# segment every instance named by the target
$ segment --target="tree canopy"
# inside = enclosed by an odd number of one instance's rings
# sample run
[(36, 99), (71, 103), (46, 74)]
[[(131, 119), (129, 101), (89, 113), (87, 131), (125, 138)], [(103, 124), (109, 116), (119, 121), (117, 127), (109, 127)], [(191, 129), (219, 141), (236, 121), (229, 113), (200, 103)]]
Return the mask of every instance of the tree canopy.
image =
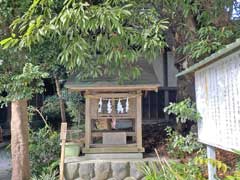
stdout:
[(235, 0), (163, 0), (162, 7), (162, 13), (164, 17), (168, 17), (169, 22), (171, 22), (169, 26), (169, 32), (172, 38), (172, 42), (171, 46), (173, 51), (175, 51), (177, 62), (186, 61), (190, 65), (215, 52), (220, 49), (225, 45), (231, 42), (240, 37), (239, 30), (240, 5), (239, 1)]
[(47, 39), (60, 43), (61, 51), (56, 59), (70, 70), (80, 70), (80, 78), (103, 76), (108, 76), (115, 75), (119, 78), (123, 79), (136, 78), (140, 72), (135, 63), (141, 58), (151, 59), (155, 55), (161, 51), (166, 45), (163, 33), (167, 28), (168, 21), (160, 17), (156, 7), (149, 3), (130, 0), (120, 1), (113, 0), (105, 1), (92, 1), (86, 2), (75, 0), (66, 0), (56, 14), (56, 2), (51, 0), (34, 0), (31, 6), (28, 10), (22, 17), (15, 20), (11, 25), (12, 31), (12, 36), (2, 41), (1, 44), (5, 48), (16, 45), (20, 47), (27, 47), (31, 48), (33, 44), (41, 42)]

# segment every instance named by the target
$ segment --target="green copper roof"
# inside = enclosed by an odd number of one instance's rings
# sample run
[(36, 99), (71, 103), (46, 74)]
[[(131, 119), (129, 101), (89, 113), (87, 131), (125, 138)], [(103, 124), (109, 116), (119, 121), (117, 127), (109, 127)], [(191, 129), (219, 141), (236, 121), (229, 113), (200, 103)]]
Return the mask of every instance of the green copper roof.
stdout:
[(146, 61), (140, 61), (138, 64), (142, 70), (140, 77), (138, 79), (134, 80), (125, 81), (123, 84), (119, 84), (118, 79), (116, 78), (111, 78), (101, 77), (94, 79), (89, 78), (89, 79), (84, 80), (80, 80), (76, 77), (78, 76), (73, 76), (68, 79), (65, 85), (66, 88), (73, 89), (87, 89), (96, 87), (96, 89), (100, 87), (102, 88), (105, 87), (117, 87), (119, 88), (127, 86), (130, 87), (142, 86), (146, 86), (147, 87), (149, 85), (158, 87), (161, 85), (160, 84), (155, 73), (153, 66)]
[(185, 70), (181, 72), (176, 75), (177, 77), (181, 76), (194, 72), (199, 69), (212, 63), (238, 50), (240, 50), (240, 39), (237, 39), (236, 41), (232, 43), (225, 46), (225, 48), (221, 49), (215, 53), (214, 53), (208, 57), (197, 63), (191, 66)]

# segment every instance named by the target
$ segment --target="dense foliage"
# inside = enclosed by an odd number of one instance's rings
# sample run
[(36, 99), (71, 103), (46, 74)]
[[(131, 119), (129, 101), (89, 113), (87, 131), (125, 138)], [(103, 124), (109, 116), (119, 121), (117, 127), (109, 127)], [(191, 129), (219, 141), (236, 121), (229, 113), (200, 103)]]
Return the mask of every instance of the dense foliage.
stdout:
[(168, 161), (164, 159), (159, 158), (157, 162), (156, 163), (152, 163), (148, 165), (141, 165), (139, 166), (139, 170), (144, 174), (144, 178), (147, 180), (206, 180), (206, 179), (203, 174), (203, 169), (195, 163), (193, 162), (195, 161), (190, 161), (186, 163), (184, 163), (173, 161)]
[[(189, 65), (198, 61), (221, 48), (226, 44), (239, 37), (239, 13), (240, 3), (236, 0), (143, 0), (139, 1), (133, 0), (120, 1), (116, 0), (95, 0), (91, 1), (71, 0), (60, 1), (54, 0), (33, 0), (15, 1), (1, 0), (0, 5), (0, 33), (1, 45), (0, 54), (1, 58), (0, 65), (0, 92), (6, 92), (8, 96), (1, 96), (1, 101), (10, 101), (31, 98), (34, 93), (42, 92), (42, 78), (46, 77), (45, 70), (54, 77), (65, 68), (73, 73), (80, 70), (79, 78), (106, 76), (113, 76), (122, 81), (131, 78), (137, 78), (141, 71), (137, 65), (137, 61), (143, 57), (151, 59), (155, 56), (169, 43), (169, 48), (176, 52), (177, 62), (187, 61)], [(166, 110), (170, 113), (176, 113), (178, 121), (196, 120), (200, 118), (192, 104), (187, 100), (177, 104), (173, 104)], [(189, 140), (176, 134), (172, 135), (178, 139), (172, 138), (172, 142), (187, 151), (193, 150), (186, 148), (183, 142)], [(194, 178), (189, 168), (188, 175), (180, 175), (186, 179)], [(72, 117), (77, 117), (77, 109), (70, 109)], [(170, 167), (168, 172), (176, 173)], [(10, 23), (16, 18), (10, 29)], [(192, 134), (188, 139), (193, 139)], [(72, 103), (67, 107), (73, 107)], [(26, 10), (31, 3), (30, 9)], [(188, 168), (183, 165), (183, 169)], [(177, 168), (181, 173), (181, 168)]]
[(42, 78), (45, 78), (49, 75), (46, 73), (41, 71), (39, 66), (34, 66), (30, 63), (26, 63), (23, 69), (23, 72), (19, 75), (15, 75), (11, 73), (4, 75), (6, 76), (1, 76), (0, 81), (0, 92), (7, 92), (7, 96), (0, 96), (0, 102), (7, 102), (14, 101), (22, 99), (28, 99), (32, 98), (34, 94), (43, 92), (43, 83)]
[(172, 45), (172, 49), (176, 52), (177, 62), (180, 63), (183, 61), (187, 61), (189, 65), (199, 61), (203, 58), (220, 49), (225, 45), (231, 42), (240, 37), (239, 30), (240, 4), (238, 0), (179, 0), (163, 0), (162, 2), (154, 1), (162, 6), (162, 15), (169, 18), (170, 25), (169, 30), (173, 38)]
[(204, 146), (200, 143), (197, 140), (197, 134), (192, 132), (191, 132), (185, 136), (182, 135), (172, 129), (173, 128), (168, 127), (165, 129), (167, 133), (167, 150), (170, 156), (176, 158), (182, 158), (187, 156), (193, 153), (201, 150)]
[(45, 126), (45, 127), (36, 131), (31, 130), (30, 132), (29, 145), (29, 150), (31, 166), (31, 172), (33, 176), (39, 176), (44, 174), (42, 173), (48, 174), (53, 173), (57, 168), (59, 163), (60, 151), (60, 143), (59, 134), (51, 129), (49, 126)]
[(22, 17), (15, 20), (12, 25), (13, 35), (1, 43), (5, 49), (16, 44), (20, 47), (32, 47), (33, 44), (41, 42), (49, 38), (57, 42), (61, 45), (61, 50), (57, 59), (69, 69), (81, 69), (80, 78), (103, 76), (113, 76), (123, 79), (135, 78), (139, 75), (140, 71), (136, 66), (136, 62), (143, 56), (149, 58), (149, 56), (153, 56), (160, 52), (160, 50), (166, 46), (163, 33), (167, 28), (167, 21), (160, 17), (158, 11), (151, 3), (128, 0), (124, 1), (91, 1), (93, 2), (72, 1), (68, 0), (63, 3), (58, 14), (55, 10), (56, 2), (52, 0), (39, 0), (33, 2), (30, 8)]
[(158, 161), (154, 163), (143, 164), (145, 165), (139, 164), (138, 167), (139, 171), (143, 173), (145, 177), (146, 180), (206, 180), (207, 178), (207, 167), (208, 163), (209, 163), (216, 167), (218, 173), (217, 174), (215, 178), (218, 180), (239, 180), (240, 176), (240, 172), (237, 168), (234, 172), (224, 163), (220, 161), (206, 158), (206, 154), (200, 153), (195, 157), (190, 159), (186, 162), (182, 162), (170, 160), (163, 159), (159, 157), (157, 151), (156, 152), (158, 157)]
[(75, 92), (71, 92), (63, 91), (63, 97), (66, 103), (66, 110), (69, 115), (71, 119), (72, 125), (76, 127), (78, 129), (83, 129), (85, 114), (84, 98), (83, 97), (80, 93)]
[[(69, 126), (71, 125), (76, 127), (79, 129), (81, 125), (81, 130), (84, 123), (84, 115), (85, 111), (84, 106), (84, 102), (83, 95), (82, 97), (79, 93), (73, 92), (69, 92), (65, 89), (61, 91), (64, 101), (66, 105), (66, 113), (68, 118)], [(60, 122), (61, 118), (60, 115), (60, 111), (59, 98), (56, 94), (51, 96), (47, 96), (43, 102), (43, 104), (40, 108), (39, 107), (40, 111), (47, 121), (55, 122)]]
[[(0, 82), (1, 102), (5, 102), (14, 100), (27, 99), (32, 98), (33, 94), (38, 93), (42, 91), (41, 87), (43, 86), (41, 79), (46, 77), (47, 75), (41, 68), (41, 67), (29, 60), (26, 49), (18, 50), (14, 48), (11, 48), (4, 50), (1, 45), (0, 50), (1, 63), (0, 68)], [(9, 27), (13, 20), (17, 17), (23, 15), (31, 3), (31, 0), (15, 1), (2, 0), (0, 3), (0, 38), (1, 40), (11, 35), (11, 31)], [(3, 42), (7, 42), (4, 39)], [(7, 97), (5, 93), (7, 93)]]
[(186, 123), (187, 120), (194, 121), (196, 122), (201, 119), (201, 117), (199, 113), (196, 108), (196, 104), (193, 102), (188, 98), (184, 100), (176, 103), (170, 103), (169, 106), (165, 107), (164, 110), (166, 112), (169, 114), (174, 114), (176, 117), (176, 121), (182, 123)]
[(58, 180), (59, 178), (57, 176), (58, 172), (56, 171), (51, 172), (47, 172), (47, 173), (43, 171), (41, 174), (42, 175), (36, 176), (38, 175), (32, 175), (34, 176), (30, 179), (33, 180)]

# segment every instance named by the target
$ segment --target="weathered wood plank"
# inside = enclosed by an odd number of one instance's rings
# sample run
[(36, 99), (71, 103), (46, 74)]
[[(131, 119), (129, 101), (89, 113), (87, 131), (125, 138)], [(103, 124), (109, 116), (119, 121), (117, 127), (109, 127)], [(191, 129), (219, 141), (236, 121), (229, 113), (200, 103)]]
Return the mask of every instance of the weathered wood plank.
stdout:
[(105, 91), (112, 92), (116, 91), (121, 92), (126, 92), (139, 90), (152, 91), (158, 91), (158, 88), (161, 86), (157, 84), (152, 84), (154, 85), (135, 85), (113, 86), (107, 86), (91, 87), (80, 87), (68, 86), (67, 88), (73, 91), (90, 91), (95, 92), (99, 91), (103, 92)]
[(61, 151), (60, 166), (60, 180), (63, 180), (64, 178), (64, 166), (65, 150), (66, 137), (67, 133), (67, 123), (61, 123), (61, 131), (60, 138), (62, 142), (61, 143)]
[(85, 148), (83, 149), (83, 153), (120, 153), (135, 152), (144, 152), (144, 148), (128, 147), (106, 147), (104, 148)]
[[(113, 132), (111, 131), (104, 131), (102, 132), (92, 132), (92, 137), (101, 137), (102, 135), (102, 133), (107, 132)], [(126, 136), (136, 136), (136, 132), (126, 132)]]
[(137, 98), (137, 115), (136, 126), (136, 130), (137, 146), (138, 148), (142, 148), (142, 97), (140, 94)]
[(109, 144), (111, 145), (116, 144), (114, 145), (125, 144), (127, 143), (126, 135), (126, 132), (104, 132), (103, 135), (103, 145), (109, 145)]
[(117, 147), (121, 147), (119, 148), (124, 147), (122, 148), (127, 147), (137, 147), (137, 144), (135, 143), (131, 143), (133, 144), (90, 144), (90, 147), (93, 148), (104, 148), (107, 147), (105, 148), (111, 147), (115, 147), (113, 148)]
[(91, 141), (91, 121), (90, 117), (91, 119), (90, 114), (90, 98), (86, 97), (85, 104), (85, 147), (88, 148), (89, 148)]

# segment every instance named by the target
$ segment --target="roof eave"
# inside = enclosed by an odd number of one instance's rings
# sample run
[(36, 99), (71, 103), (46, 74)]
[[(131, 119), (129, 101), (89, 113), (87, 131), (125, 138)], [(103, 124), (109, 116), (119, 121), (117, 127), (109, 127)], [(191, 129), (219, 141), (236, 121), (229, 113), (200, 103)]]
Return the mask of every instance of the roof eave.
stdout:
[(126, 85), (108, 86), (97, 86), (99, 87), (92, 86), (88, 86), (70, 85), (66, 85), (64, 86), (70, 90), (75, 91), (108, 91), (135, 91), (139, 90), (150, 91), (158, 91), (158, 89), (160, 86), (160, 84), (147, 84), (145, 85)]

